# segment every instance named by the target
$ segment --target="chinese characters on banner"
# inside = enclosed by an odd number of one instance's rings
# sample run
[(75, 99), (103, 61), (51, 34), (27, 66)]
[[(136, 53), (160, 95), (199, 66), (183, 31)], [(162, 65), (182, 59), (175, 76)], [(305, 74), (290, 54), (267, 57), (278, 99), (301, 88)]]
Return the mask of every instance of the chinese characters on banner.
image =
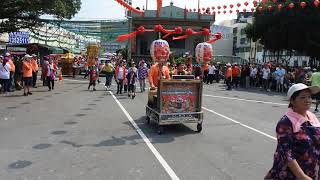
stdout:
[(29, 44), (29, 33), (27, 32), (11, 32), (13, 33), (9, 33), (9, 43), (14, 44)]

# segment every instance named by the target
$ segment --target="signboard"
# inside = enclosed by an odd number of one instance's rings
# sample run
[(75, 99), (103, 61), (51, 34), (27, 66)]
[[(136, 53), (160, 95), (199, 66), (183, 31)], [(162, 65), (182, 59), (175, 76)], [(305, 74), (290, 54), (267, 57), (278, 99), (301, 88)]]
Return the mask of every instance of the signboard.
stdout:
[(253, 15), (253, 13), (251, 12), (240, 12), (237, 16), (236, 23), (250, 23), (248, 22), (252, 21)]
[[(170, 80), (168, 81), (161, 81), (160, 86), (160, 109), (161, 113), (169, 114), (174, 113), (188, 113), (197, 112), (201, 111), (201, 81), (199, 80), (187, 80), (183, 81), (179, 80)], [(191, 117), (189, 118), (193, 118), (195, 117)]]
[(11, 32), (13, 33), (9, 33), (9, 43), (14, 44), (29, 44), (29, 33), (27, 32)]

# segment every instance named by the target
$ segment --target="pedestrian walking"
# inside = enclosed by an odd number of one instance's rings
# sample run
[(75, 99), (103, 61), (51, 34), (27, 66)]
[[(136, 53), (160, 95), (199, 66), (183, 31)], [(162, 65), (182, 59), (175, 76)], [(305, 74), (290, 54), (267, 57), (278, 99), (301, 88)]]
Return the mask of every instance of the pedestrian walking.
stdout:
[(33, 88), (37, 88), (36, 84), (37, 80), (38, 68), (39, 70), (38, 64), (38, 60), (36, 55), (34, 54), (33, 53), (31, 62), (32, 66), (32, 72), (33, 84), (32, 82)]
[(226, 80), (227, 90), (231, 90), (232, 86), (232, 71), (231, 64), (229, 63), (225, 65), (227, 66), (227, 67), (225, 75)]
[(138, 72), (138, 77), (140, 86), (141, 92), (144, 92), (146, 87), (146, 79), (148, 74), (148, 70), (146, 66), (145, 67), (145, 62), (143, 59), (141, 62), (140, 60)]
[(22, 67), (23, 74), (24, 88), (24, 93), (23, 95), (25, 96), (32, 95), (32, 92), (31, 94), (30, 90), (32, 86), (32, 67), (31, 60), (32, 56), (28, 55), (27, 53), (24, 57), (24, 59)]
[(98, 78), (98, 73), (97, 69), (95, 65), (93, 65), (90, 70), (89, 73), (89, 81), (90, 79), (89, 83), (88, 90), (90, 90), (90, 87), (93, 86), (93, 91), (96, 91), (96, 82)]
[(136, 89), (137, 75), (137, 71), (138, 71), (136, 67), (135, 68), (135, 64), (133, 61), (132, 66), (128, 71), (127, 79), (128, 81), (128, 97), (132, 97), (132, 99), (134, 99), (136, 95)]
[(123, 61), (120, 61), (118, 66), (117, 67), (115, 72), (116, 76), (117, 86), (117, 94), (122, 94), (123, 84), (123, 82), (125, 78), (127, 73), (126, 71), (127, 71), (123, 64)]
[(54, 87), (55, 83), (54, 85), (55, 76), (57, 68), (56, 64), (51, 60), (53, 59), (49, 59), (47, 63), (46, 70), (46, 80), (48, 88), (49, 91), (54, 90)]
[(273, 166), (264, 179), (271, 180), (278, 180), (282, 179), (289, 180), (313, 180), (317, 179), (319, 170), (318, 167), (320, 160), (319, 161), (320, 147), (320, 123), (315, 115), (309, 111), (312, 103), (311, 94), (319, 92), (319, 88), (310, 88), (304, 84), (299, 83), (290, 87), (288, 94), (288, 98), (290, 101), (288, 110), (278, 123), (276, 127), (277, 141), (277, 147), (274, 156), (274, 161)]

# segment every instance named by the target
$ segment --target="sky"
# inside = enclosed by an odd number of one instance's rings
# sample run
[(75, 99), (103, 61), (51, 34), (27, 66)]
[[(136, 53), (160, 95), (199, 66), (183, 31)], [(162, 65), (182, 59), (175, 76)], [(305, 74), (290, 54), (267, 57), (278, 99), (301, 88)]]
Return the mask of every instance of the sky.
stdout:
[[(82, 0), (82, 6), (80, 12), (76, 14), (73, 20), (90, 20), (111, 19), (125, 19), (124, 14), (125, 9), (119, 4), (114, 0)], [(227, 12), (230, 10), (229, 5), (232, 4), (234, 5), (233, 12), (235, 12), (237, 6), (235, 5), (239, 2), (243, 4), (245, 1), (249, 1), (249, 5), (245, 8), (249, 11), (253, 7), (252, 2), (253, 0), (227, 0), (223, 1), (219, 0), (200, 0), (200, 8), (205, 7), (219, 6), (228, 5)], [(174, 5), (180, 7), (189, 9), (193, 9), (198, 7), (198, 0), (163, 0), (163, 6), (166, 6), (170, 5), (170, 2), (173, 1)], [(234, 13), (231, 16), (228, 12), (226, 15), (222, 14), (220, 15), (216, 15), (216, 24), (224, 20), (232, 19), (236, 18), (236, 14)], [(139, 7), (141, 8), (146, 5), (146, 0), (132, 0), (133, 7)], [(156, 0), (148, 0), (148, 9), (156, 9)], [(239, 9), (242, 9), (246, 6), (242, 5)]]

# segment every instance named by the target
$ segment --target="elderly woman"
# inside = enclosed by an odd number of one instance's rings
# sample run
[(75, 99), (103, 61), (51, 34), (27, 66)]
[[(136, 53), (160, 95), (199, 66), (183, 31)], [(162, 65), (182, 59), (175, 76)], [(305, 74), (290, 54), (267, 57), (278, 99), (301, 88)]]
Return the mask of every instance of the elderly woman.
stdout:
[(278, 123), (276, 128), (277, 138), (277, 147), (274, 156), (274, 161), (273, 166), (265, 178), (266, 179), (280, 180), (282, 179), (289, 180), (293, 179), (302, 180), (310, 180), (318, 178), (320, 157), (320, 123), (316, 117), (309, 109), (312, 103), (311, 94), (319, 92), (319, 88), (309, 87), (299, 82), (291, 87), (288, 92), (288, 97), (290, 101), (289, 108), (288, 110)]

